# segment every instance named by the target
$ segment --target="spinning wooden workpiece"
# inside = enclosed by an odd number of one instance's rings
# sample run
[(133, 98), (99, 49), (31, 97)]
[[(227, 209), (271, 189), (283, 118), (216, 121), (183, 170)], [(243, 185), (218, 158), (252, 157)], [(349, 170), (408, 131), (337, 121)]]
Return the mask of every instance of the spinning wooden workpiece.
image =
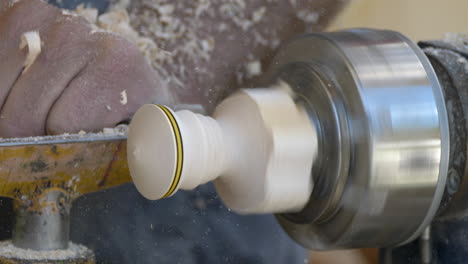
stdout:
[(296, 105), (290, 95), (286, 84), (281, 88), (243, 90), (229, 97), (218, 106), (212, 118), (193, 113), (186, 110), (175, 112), (164, 106), (146, 105), (139, 110), (134, 117), (129, 130), (128, 150), (129, 167), (135, 183), (140, 192), (149, 199), (158, 199), (170, 196), (180, 189), (193, 189), (201, 184), (214, 180), (218, 193), (230, 208), (243, 213), (275, 213), (301, 210), (308, 201), (313, 185), (310, 173), (317, 146), (315, 129), (304, 110)]

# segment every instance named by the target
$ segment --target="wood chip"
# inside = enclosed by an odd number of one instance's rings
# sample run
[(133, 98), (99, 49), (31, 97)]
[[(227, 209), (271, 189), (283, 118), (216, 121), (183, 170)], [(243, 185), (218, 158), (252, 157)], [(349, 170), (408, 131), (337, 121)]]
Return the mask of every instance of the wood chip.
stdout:
[(21, 42), (19, 48), (24, 49), (27, 45), (28, 49), (28, 53), (24, 63), (24, 68), (22, 73), (25, 73), (35, 61), (41, 52), (41, 41), (39, 33), (36, 31), (25, 32), (21, 37)]
[(124, 90), (120, 93), (120, 102), (122, 105), (126, 105), (128, 101), (127, 98), (127, 94), (126, 89)]

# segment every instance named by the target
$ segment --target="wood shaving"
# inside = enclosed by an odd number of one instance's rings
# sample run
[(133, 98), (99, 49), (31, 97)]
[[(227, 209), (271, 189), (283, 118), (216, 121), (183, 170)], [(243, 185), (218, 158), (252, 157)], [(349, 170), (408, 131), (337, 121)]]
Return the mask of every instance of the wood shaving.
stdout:
[(261, 75), (262, 73), (262, 66), (260, 61), (258, 60), (254, 61), (252, 61), (247, 63), (245, 67), (246, 67), (246, 72), (247, 78), (250, 78)]
[(75, 17), (79, 15), (76, 13), (76, 12), (68, 10), (63, 9), (62, 8), (61, 13), (66, 16), (71, 16)]
[(98, 10), (94, 8), (85, 8), (84, 4), (81, 4), (77, 6), (76, 11), (77, 14), (83, 17), (91, 24), (96, 24), (98, 16)]
[(124, 10), (116, 10), (103, 14), (97, 18), (97, 25), (98, 27), (107, 31), (117, 33), (126, 38), (131, 42), (136, 43), (139, 38), (139, 34), (130, 26), (129, 21), (128, 13)]
[(126, 105), (128, 101), (127, 100), (127, 94), (126, 89), (124, 90), (120, 93), (120, 102), (122, 105)]
[(319, 19), (320, 17), (319, 13), (315, 12), (311, 12), (307, 10), (301, 10), (297, 12), (296, 16), (304, 22), (307, 23), (312, 24), (316, 23)]
[(112, 128), (105, 128), (101, 131), (103, 132), (96, 133), (99, 135), (110, 136), (126, 136), (128, 132), (128, 126), (124, 124), (122, 124)]
[(39, 33), (36, 31), (25, 32), (21, 37), (21, 40), (19, 48), (24, 49), (27, 45), (28, 49), (28, 53), (25, 60), (24, 64), (24, 68), (22, 73), (24, 73), (29, 69), (41, 52), (41, 41)]
[(259, 8), (255, 11), (254, 12), (252, 18), (253, 23), (257, 23), (261, 21), (262, 20), (264, 16), (266, 11), (266, 6), (265, 8), (264, 6)]

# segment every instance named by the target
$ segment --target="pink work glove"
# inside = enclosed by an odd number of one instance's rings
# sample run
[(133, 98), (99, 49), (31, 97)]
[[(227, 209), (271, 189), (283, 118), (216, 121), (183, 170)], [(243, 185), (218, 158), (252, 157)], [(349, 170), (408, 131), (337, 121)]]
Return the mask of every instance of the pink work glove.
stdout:
[[(121, 121), (128, 120), (141, 104), (156, 101), (167, 104), (168, 90), (161, 85), (158, 75), (148, 64), (138, 49), (128, 41), (114, 34), (92, 31), (87, 22), (81, 17), (63, 14), (61, 10), (38, 0), (22, 0), (10, 6), (2, 0), (4, 6), (0, 13), (0, 137), (18, 137), (71, 132), (100, 130), (104, 127), (112, 127)], [(30, 31), (38, 31), (42, 44), (42, 51), (31, 66), (25, 72), (24, 65), (28, 50), (28, 46), (20, 50), (21, 35)]]

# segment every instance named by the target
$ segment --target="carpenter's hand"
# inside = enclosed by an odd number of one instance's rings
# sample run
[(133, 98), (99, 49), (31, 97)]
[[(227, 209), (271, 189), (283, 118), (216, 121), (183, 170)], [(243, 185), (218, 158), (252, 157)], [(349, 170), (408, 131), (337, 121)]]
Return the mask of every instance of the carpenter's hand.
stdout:
[[(111, 126), (130, 118), (140, 105), (157, 100), (165, 102), (168, 96), (166, 88), (162, 87), (158, 76), (147, 63), (137, 48), (122, 38), (112, 34), (100, 32), (93, 32), (83, 18), (63, 14), (61, 10), (38, 0), (20, 0), (13, 4), (7, 4), (8, 0), (0, 0), (0, 65), (0, 137), (16, 137), (63, 133), (63, 132), (92, 131)], [(42, 51), (31, 66), (24, 72), (24, 65), (28, 47), (20, 49), (21, 35), (31, 31), (38, 31), (42, 42)]]

